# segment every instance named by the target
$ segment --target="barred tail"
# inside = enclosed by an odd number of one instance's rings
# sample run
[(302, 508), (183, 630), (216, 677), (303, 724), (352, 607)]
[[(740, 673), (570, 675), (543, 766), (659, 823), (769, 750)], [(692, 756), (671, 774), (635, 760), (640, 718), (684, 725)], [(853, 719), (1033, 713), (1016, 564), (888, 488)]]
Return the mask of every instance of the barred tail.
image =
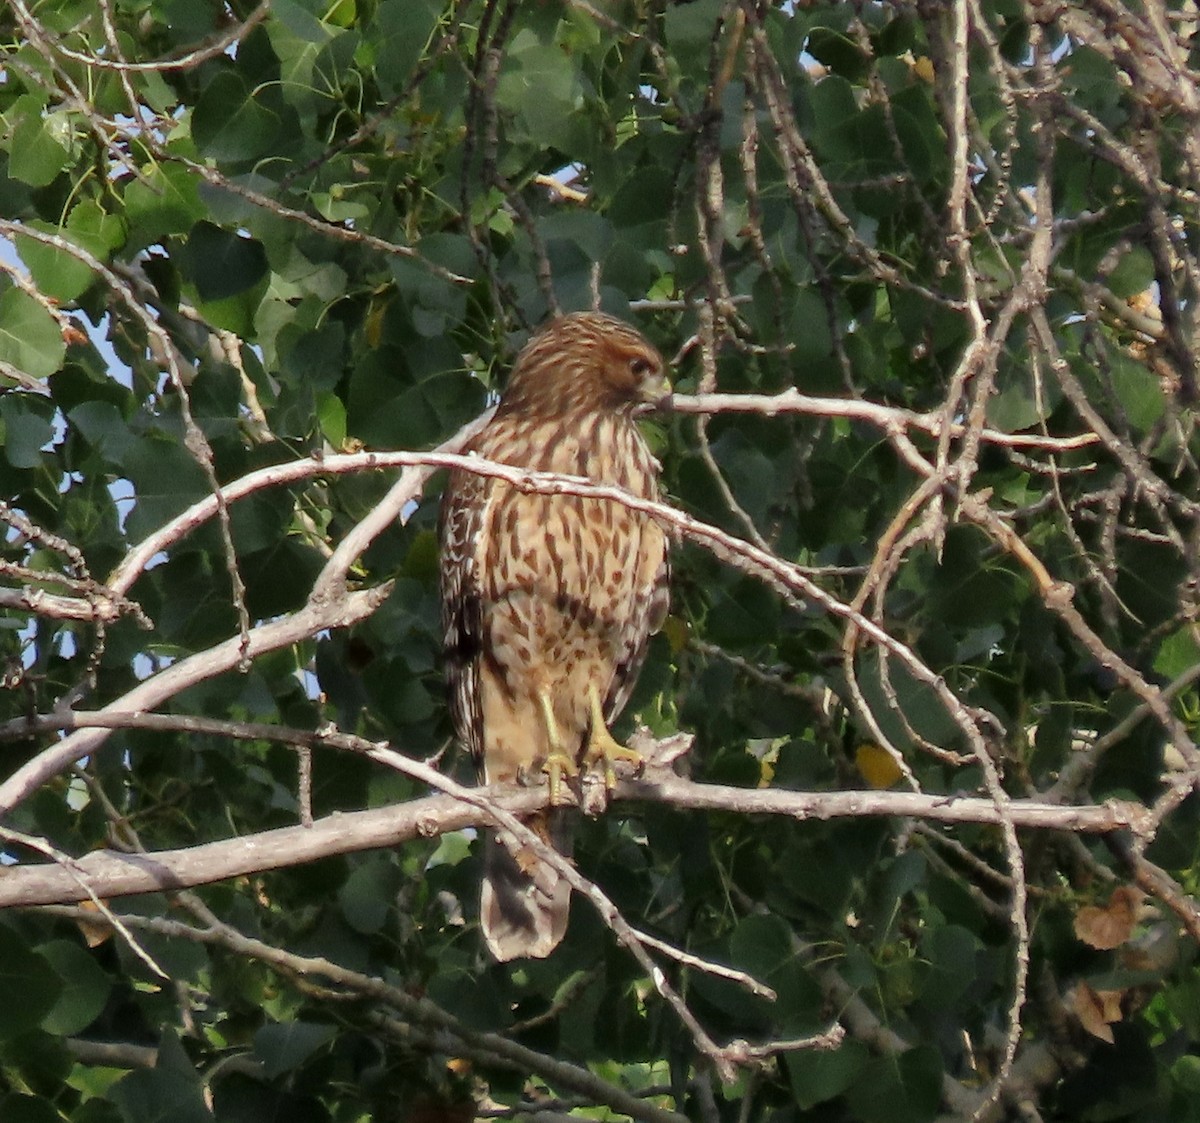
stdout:
[[(570, 902), (570, 886), (560, 874), (510, 834), (489, 832), (485, 837), (484, 866), (481, 895), (480, 920), (484, 939), (493, 956), (501, 962), (523, 957), (543, 958), (549, 955), (562, 939), (566, 929)], [(557, 809), (548, 815), (535, 816), (527, 824), (564, 856), (569, 857), (572, 839), (564, 811)]]

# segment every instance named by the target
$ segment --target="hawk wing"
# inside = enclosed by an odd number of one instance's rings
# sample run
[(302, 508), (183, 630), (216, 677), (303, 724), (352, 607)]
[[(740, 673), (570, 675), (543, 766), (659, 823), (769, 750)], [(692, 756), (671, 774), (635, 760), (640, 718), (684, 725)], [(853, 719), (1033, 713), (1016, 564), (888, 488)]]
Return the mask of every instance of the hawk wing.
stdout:
[[(667, 538), (656, 525), (647, 520), (642, 525), (638, 570), (646, 576), (634, 587), (632, 605), (614, 667), (613, 677), (604, 701), (604, 715), (607, 722), (612, 723), (623, 710), (635, 685), (646, 656), (650, 638), (660, 630), (668, 614), (670, 601), (670, 566)], [(651, 477), (645, 477), (650, 484), (648, 498), (656, 500), (660, 497)]]
[(445, 666), (452, 723), (457, 737), (471, 754), (478, 768), (482, 768), (484, 749), (478, 673), (483, 641), (482, 601), (478, 575), (475, 571), (475, 543), (484, 526), (489, 479), (473, 473), (452, 471), (443, 495), (439, 516), (441, 613)]

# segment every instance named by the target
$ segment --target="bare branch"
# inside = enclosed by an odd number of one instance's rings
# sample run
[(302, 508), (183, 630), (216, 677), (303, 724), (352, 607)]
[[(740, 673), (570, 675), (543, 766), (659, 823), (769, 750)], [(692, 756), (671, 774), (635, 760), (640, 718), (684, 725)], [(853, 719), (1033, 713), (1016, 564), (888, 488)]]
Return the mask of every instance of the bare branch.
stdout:
[[(546, 806), (547, 788), (497, 785), (426, 797), (388, 808), (340, 812), (314, 820), (312, 826), (298, 825), (172, 851), (143, 854), (97, 851), (71, 860), (69, 869), (60, 864), (10, 865), (0, 880), (0, 907), (86, 900), (92, 894), (106, 898), (183, 888), (272, 869), (287, 868), (335, 854), (392, 848), (412, 840), (494, 823), (496, 814), (524, 817)], [(773, 789), (746, 789), (698, 783), (658, 771), (643, 779), (621, 778), (614, 794), (614, 803), (659, 803), (689, 810), (784, 816), (801, 821), (864, 817), (914, 818), (929, 822), (999, 826), (1002, 817), (991, 799), (883, 791), (796, 792)], [(349, 736), (153, 714), (108, 714), (83, 712), (63, 721), (64, 727), (140, 728), (244, 735), (248, 740), (266, 737), (359, 753), (383, 751), (383, 747)], [(1023, 829), (1105, 834), (1122, 831), (1140, 834), (1150, 814), (1142, 805), (1112, 800), (1097, 806), (1069, 807), (1014, 799), (1008, 807), (1013, 823)], [(405, 772), (423, 774), (417, 761), (403, 761)], [(451, 780), (438, 776), (439, 786), (452, 786)]]

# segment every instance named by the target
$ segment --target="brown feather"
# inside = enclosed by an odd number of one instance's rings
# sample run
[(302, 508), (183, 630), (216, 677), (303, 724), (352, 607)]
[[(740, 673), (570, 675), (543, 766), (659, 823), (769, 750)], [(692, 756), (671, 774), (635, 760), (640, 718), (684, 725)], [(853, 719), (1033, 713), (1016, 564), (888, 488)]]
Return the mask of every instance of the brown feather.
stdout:
[[(596, 684), (610, 722), (625, 705), (645, 656), (649, 636), (661, 626), (669, 600), (667, 540), (654, 520), (612, 501), (566, 495), (525, 494), (498, 480), (458, 470), (450, 474), (441, 509), (443, 619), (451, 712), (457, 734), (476, 759), (484, 783), (534, 778), (550, 750), (538, 692), (550, 697), (557, 726), (578, 758), (589, 735), (588, 686)], [(639, 333), (621, 321), (597, 312), (557, 318), (535, 336), (520, 354), (494, 418), (476, 437), (468, 449), (483, 458), (543, 471), (580, 475), (656, 500), (658, 467), (633, 419), (633, 407), (667, 392), (661, 356)], [(563, 936), (569, 893), (550, 869), (530, 869), (528, 855), (508, 836), (487, 846), (481, 924), (496, 958), (548, 954)], [(561, 850), (569, 844), (557, 812), (540, 829)]]

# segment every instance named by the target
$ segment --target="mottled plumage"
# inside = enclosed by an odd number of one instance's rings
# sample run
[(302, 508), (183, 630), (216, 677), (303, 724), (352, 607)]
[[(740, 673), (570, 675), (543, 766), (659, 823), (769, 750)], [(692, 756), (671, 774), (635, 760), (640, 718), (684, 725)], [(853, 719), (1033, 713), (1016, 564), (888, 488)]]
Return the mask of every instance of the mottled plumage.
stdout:
[[(650, 635), (660, 627), (668, 606), (667, 541), (654, 520), (613, 501), (566, 495), (523, 494), (497, 479), (458, 470), (450, 474), (441, 507), (441, 583), (450, 702), (456, 733), (474, 756), (484, 782), (535, 780), (554, 756), (581, 764), (593, 735), (589, 691), (597, 695), (606, 724), (619, 715), (634, 685)], [(664, 397), (667, 389), (661, 356), (638, 332), (617, 319), (598, 313), (577, 313), (552, 320), (522, 350), (495, 415), (467, 449), (486, 459), (618, 485), (641, 497), (658, 498), (657, 465), (631, 415), (636, 404)], [(488, 945), (498, 959), (546, 955), (562, 940), (570, 888), (507, 835), (487, 844), (480, 919)], [(529, 824), (565, 853), (571, 842), (560, 818), (554, 812)]]

